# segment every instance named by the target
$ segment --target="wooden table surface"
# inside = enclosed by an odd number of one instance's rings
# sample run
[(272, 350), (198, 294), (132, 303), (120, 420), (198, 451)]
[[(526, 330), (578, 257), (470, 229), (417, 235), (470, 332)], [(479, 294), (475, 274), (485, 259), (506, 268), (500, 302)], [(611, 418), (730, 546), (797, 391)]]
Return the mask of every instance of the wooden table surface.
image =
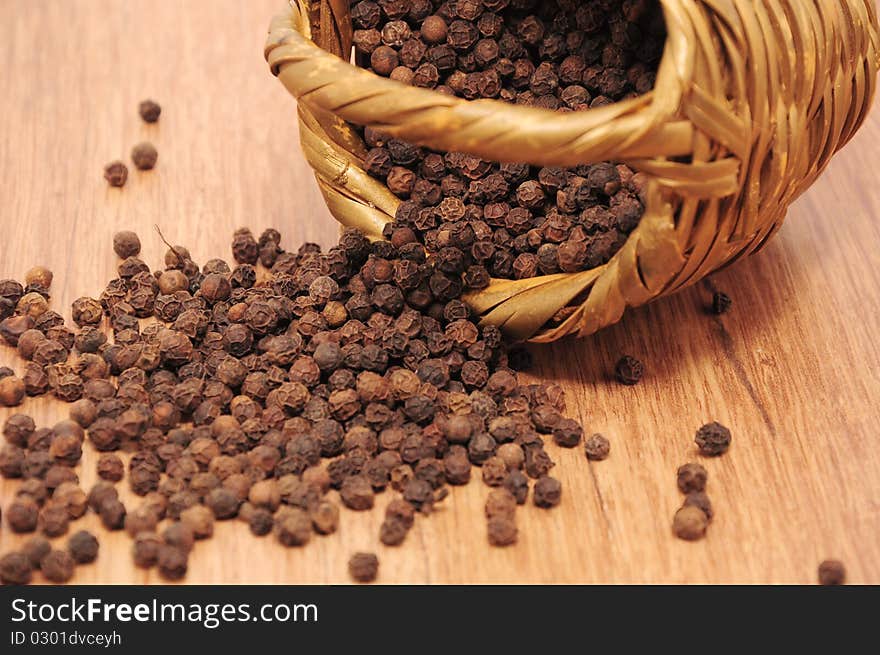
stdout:
[[(787, 225), (766, 250), (712, 279), (734, 299), (733, 311), (719, 318), (706, 314), (707, 283), (627, 314), (622, 322), (592, 338), (535, 348), (536, 374), (564, 384), (571, 412), (612, 441), (610, 459), (589, 464), (580, 449), (565, 452), (550, 445), (564, 489), (563, 504), (553, 512), (528, 506), (519, 511), (520, 542), (508, 550), (488, 547), (483, 509), (487, 488), (477, 481), (453, 491), (436, 515), (420, 519), (401, 548), (378, 544), (378, 529), (390, 492), (379, 496), (373, 512), (343, 512), (339, 533), (285, 550), (272, 537), (254, 538), (240, 521), (219, 524), (214, 539), (195, 546), (188, 583), (334, 583), (347, 581), (346, 561), (355, 550), (374, 550), (381, 560), (379, 581), (387, 583), (567, 582), (668, 583), (812, 583), (820, 560), (833, 556), (845, 562), (851, 583), (880, 583), (880, 450), (878, 443), (880, 284), (880, 196), (875, 155), (880, 141), (880, 113), (876, 113), (816, 186), (792, 208)], [(197, 261), (230, 254), (231, 233), (240, 226), (280, 228), (288, 247), (309, 239), (329, 246), (337, 231), (298, 147), (294, 102), (268, 71), (261, 54), (265, 32), (279, 0), (75, 0), (0, 2), (0, 277), (22, 277), (30, 266), (41, 263), (54, 269), (53, 308), (69, 317), (70, 301), (82, 295), (97, 295), (116, 270), (111, 235), (123, 227), (140, 232), (145, 261), (158, 267), (165, 250), (152, 226), (158, 224), (171, 241), (188, 245)], [(734, 443), (726, 456), (705, 462), (716, 516), (705, 540), (689, 544), (671, 536), (671, 518), (682, 499), (674, 483), (677, 466), (695, 457), (695, 429), (711, 419), (730, 426)], [(147, 583), (161, 580), (132, 566), (127, 535), (100, 532), (101, 552), (96, 564), (78, 567), (74, 583)], [(154, 172), (133, 172), (124, 190), (107, 188), (101, 168), (145, 138), (156, 143), (161, 156)], [(648, 373), (642, 384), (628, 389), (608, 380), (608, 371), (622, 352), (644, 360)], [(28, 398), (22, 408), (45, 426), (67, 416), (63, 403)], [(149, 95), (164, 105), (160, 123), (148, 127), (137, 117), (137, 103)], [(79, 470), (84, 487), (94, 482), (95, 453), (88, 449)], [(23, 538), (0, 528), (0, 552), (15, 547)], [(0, 345), (0, 363), (22, 367), (11, 349)], [(1, 481), (3, 509), (19, 482)], [(94, 514), (73, 525), (99, 529)]]

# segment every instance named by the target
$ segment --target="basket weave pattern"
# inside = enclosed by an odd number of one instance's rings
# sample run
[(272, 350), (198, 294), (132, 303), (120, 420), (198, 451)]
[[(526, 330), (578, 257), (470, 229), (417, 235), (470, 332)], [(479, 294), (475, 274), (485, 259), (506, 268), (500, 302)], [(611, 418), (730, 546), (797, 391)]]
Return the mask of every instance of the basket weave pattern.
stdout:
[[(265, 52), (272, 71), (297, 99), (302, 146), (331, 212), (339, 221), (379, 238), (400, 201), (362, 168), (366, 147), (349, 123), (377, 128), (392, 136), (442, 151), (461, 151), (499, 162), (525, 162), (541, 166), (571, 166), (610, 160), (622, 162), (649, 176), (644, 216), (625, 244), (608, 263), (589, 271), (548, 275), (520, 280), (493, 280), (489, 287), (465, 298), (474, 310), (514, 338), (548, 342), (569, 334), (586, 335), (618, 320), (626, 308), (675, 291), (762, 247), (781, 225), (789, 205), (817, 179), (832, 157), (857, 131), (870, 108), (880, 64), (880, 41), (873, 0), (662, 0), (668, 35), (654, 90), (638, 98), (595, 109), (564, 114), (491, 100), (467, 101), (382, 78), (348, 63), (352, 33), (348, 0), (297, 0), (271, 24)], [(553, 328), (545, 325), (563, 307), (574, 308), (569, 317)]]

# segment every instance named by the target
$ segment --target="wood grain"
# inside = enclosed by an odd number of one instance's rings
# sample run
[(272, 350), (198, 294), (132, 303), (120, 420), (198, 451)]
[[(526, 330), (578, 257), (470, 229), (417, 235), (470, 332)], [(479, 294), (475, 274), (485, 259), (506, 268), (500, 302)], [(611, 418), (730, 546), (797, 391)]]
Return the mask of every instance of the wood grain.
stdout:
[[(442, 511), (419, 520), (402, 548), (378, 545), (378, 525), (390, 494), (381, 495), (373, 513), (344, 512), (340, 532), (298, 549), (284, 549), (272, 538), (254, 538), (240, 522), (223, 523), (213, 540), (196, 545), (188, 583), (346, 583), (346, 561), (354, 550), (376, 550), (381, 560), (380, 582), (812, 583), (821, 558), (842, 558), (853, 583), (880, 583), (880, 453), (876, 447), (880, 387), (880, 254), (880, 189), (876, 182), (875, 150), (880, 140), (880, 116), (877, 112), (817, 185), (792, 209), (787, 226), (763, 252), (712, 278), (734, 298), (734, 310), (719, 319), (705, 314), (709, 283), (629, 313), (621, 323), (589, 339), (533, 348), (537, 374), (564, 384), (571, 412), (613, 441), (610, 460), (589, 464), (580, 452), (550, 447), (565, 489), (562, 506), (549, 513), (530, 506), (519, 512), (520, 541), (513, 549), (489, 548), (482, 514), (486, 488), (478, 482), (453, 490)], [(158, 224), (169, 239), (189, 246), (198, 261), (229, 254), (230, 235), (237, 226), (279, 227), (288, 247), (307, 239), (329, 245), (337, 232), (298, 148), (294, 103), (268, 72), (262, 57), (263, 34), (279, 0), (172, 1), (36, 0), (0, 3), (0, 98), (0, 277), (20, 277), (35, 263), (54, 269), (53, 307), (66, 315), (76, 296), (97, 294), (115, 270), (111, 234), (124, 227), (140, 232), (146, 261), (158, 267), (164, 249), (152, 225)], [(732, 429), (735, 442), (727, 456), (706, 462), (717, 516), (705, 541), (687, 544), (671, 536), (670, 520), (681, 499), (675, 485), (675, 467), (694, 457), (693, 432), (707, 420), (720, 420)], [(77, 568), (75, 583), (158, 583), (159, 577), (132, 567), (127, 536), (103, 534), (98, 562)], [(101, 168), (145, 138), (155, 142), (161, 155), (155, 172), (132, 174), (124, 190), (108, 189)], [(644, 359), (649, 372), (642, 384), (628, 389), (611, 382), (606, 375), (621, 352)], [(66, 416), (65, 405), (30, 398), (23, 407), (44, 426)], [(150, 95), (165, 107), (160, 123), (146, 127), (136, 115), (137, 102)], [(84, 486), (94, 482), (95, 453), (88, 451), (79, 469)], [(0, 552), (23, 541), (2, 525)], [(18, 482), (2, 481), (0, 495), (4, 509)], [(21, 367), (10, 348), (0, 347), (0, 363)], [(75, 524), (98, 529), (93, 514)]]

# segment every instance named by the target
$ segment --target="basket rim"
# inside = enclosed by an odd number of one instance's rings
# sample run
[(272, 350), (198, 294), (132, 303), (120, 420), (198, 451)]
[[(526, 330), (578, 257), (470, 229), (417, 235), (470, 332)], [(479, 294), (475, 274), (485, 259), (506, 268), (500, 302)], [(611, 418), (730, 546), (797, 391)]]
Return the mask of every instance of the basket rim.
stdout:
[[(467, 152), (494, 161), (514, 160), (503, 153), (516, 149), (516, 160), (536, 165), (572, 166), (609, 160), (626, 161), (692, 155), (695, 129), (690, 119), (682, 116), (681, 105), (693, 71), (695, 37), (687, 31), (680, 0), (660, 0), (668, 32), (653, 91), (599, 108), (563, 113), (549, 109), (514, 105), (495, 99), (468, 100), (445, 95), (377, 75), (339, 57), (313, 41), (309, 0), (289, 0), (286, 10), (272, 21), (264, 53), (273, 73), (298, 100), (313, 109), (334, 114), (346, 122), (375, 127), (395, 137), (438, 150)], [(469, 134), (469, 125), (484, 126), (493, 120), (502, 128), (494, 140), (479, 139)], [(325, 77), (332, 77), (333, 85), (320, 83), (308, 72), (320, 69)], [(363, 102), (381, 96), (387, 97), (388, 103)], [(426, 120), (414, 120), (415, 107)]]

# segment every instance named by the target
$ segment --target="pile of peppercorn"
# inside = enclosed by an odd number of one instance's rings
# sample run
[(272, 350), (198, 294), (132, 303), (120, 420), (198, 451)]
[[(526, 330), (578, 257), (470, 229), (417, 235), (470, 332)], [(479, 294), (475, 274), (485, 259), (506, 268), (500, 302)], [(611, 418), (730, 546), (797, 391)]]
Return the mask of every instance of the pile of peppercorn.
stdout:
[[(553, 384), (519, 385), (514, 369), (528, 360), (523, 353), (508, 350), (497, 327), (480, 327), (458, 295), (460, 287), (418, 243), (371, 242), (356, 230), (348, 229), (327, 253), (312, 243), (285, 253), (278, 232), (269, 229), (257, 239), (244, 228), (233, 236), (234, 266), (216, 258), (198, 266), (184, 246), (169, 247), (162, 270), (153, 271), (139, 258), (140, 242), (133, 232), (117, 233), (113, 248), (122, 259), (117, 275), (97, 298), (81, 297), (72, 304), (73, 330), (49, 306), (50, 271), (34, 268), (23, 285), (13, 280), (0, 280), (0, 336), (25, 361), (23, 376), (4, 368), (0, 374), (0, 405), (17, 406), (28, 396), (49, 393), (70, 404), (70, 418), (46, 429), (21, 412), (4, 421), (0, 475), (24, 479), (4, 513), (13, 532), (41, 532), (26, 548), (37, 553), (14, 552), (0, 558), (0, 578), (26, 582), (34, 566), (60, 582), (72, 576), (72, 565), (58, 574), (58, 562), (90, 561), (73, 546), (47, 559), (45, 537), (59, 537), (89, 509), (98, 514), (106, 530), (125, 530), (132, 538), (135, 564), (158, 569), (168, 580), (183, 577), (195, 541), (212, 536), (214, 521), (241, 518), (258, 537), (273, 532), (283, 546), (302, 546), (314, 535), (334, 532), (340, 519), (336, 499), (352, 510), (369, 510), (382, 490), (393, 490), (378, 537), (387, 546), (403, 543), (417, 513), (426, 514), (447, 494), (446, 486), (467, 484), (475, 465), (492, 492), (486, 505), (490, 543), (507, 546), (516, 540), (515, 508), (532, 496), (535, 506), (552, 507), (560, 501), (561, 486), (548, 475), (554, 464), (544, 448), (545, 435), (570, 448), (581, 442), (582, 426), (562, 414), (566, 406), (561, 388)], [(85, 442), (101, 453), (96, 465), (100, 481), (86, 493), (76, 472)], [(126, 508), (115, 487), (124, 478), (141, 503)]]
[[(665, 23), (657, 0), (394, 0), (361, 0), (352, 2), (353, 39), (359, 63), (379, 75), (467, 99), (494, 98), (507, 102), (567, 112), (602, 106), (651, 91), (665, 40)], [(392, 223), (387, 224), (385, 236), (398, 244), (417, 240), (438, 256), (438, 266), (446, 273), (462, 277), (465, 288), (486, 288), (490, 277), (512, 279), (591, 269), (605, 263), (620, 249), (644, 213), (642, 177), (624, 165), (609, 162), (566, 168), (493, 163), (468, 154), (431, 152), (367, 128), (362, 132), (369, 149), (365, 169), (403, 200)]]

